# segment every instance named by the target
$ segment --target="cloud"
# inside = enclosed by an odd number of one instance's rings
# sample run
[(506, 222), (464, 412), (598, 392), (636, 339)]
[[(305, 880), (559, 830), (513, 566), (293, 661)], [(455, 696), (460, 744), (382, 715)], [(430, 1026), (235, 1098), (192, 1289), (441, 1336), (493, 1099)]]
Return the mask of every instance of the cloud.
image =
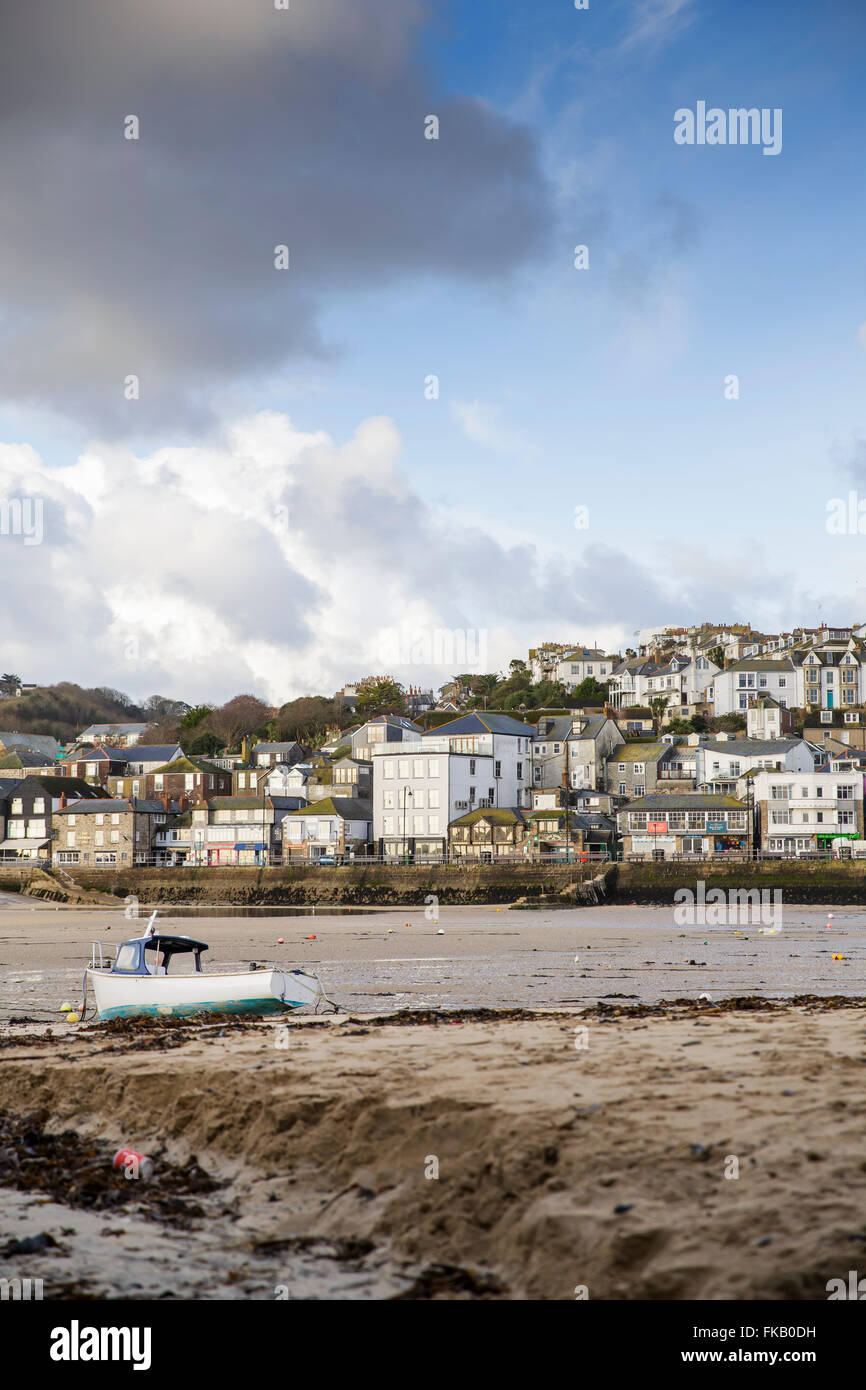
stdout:
[(347, 681), (386, 667), (407, 683), (439, 686), (460, 669), (504, 669), (509, 659), (546, 637), (623, 644), (634, 627), (759, 612), (758, 622), (801, 622), (814, 605), (790, 576), (769, 569), (758, 548), (713, 557), (662, 539), (656, 564), (591, 540), (574, 553), (542, 553), (529, 541), (504, 544), (482, 525), (461, 524), (452, 511), (427, 505), (407, 481), (399, 433), (388, 417), (368, 418), (341, 444), (322, 431), (302, 432), (284, 414), (264, 412), (226, 424), (220, 442), (206, 447), (165, 447), (141, 457), (119, 446), (93, 445), (73, 466), (51, 469), (27, 446), (0, 445), (0, 497), (44, 499), (44, 542), (25, 547), (22, 536), (0, 533), (0, 586), (8, 597), (4, 609), (4, 667), (36, 681), (68, 680), (119, 687), (139, 697), (155, 692), (196, 701), (254, 689), (275, 703), (308, 692), (331, 693)]
[[(0, 379), (6, 399), (52, 408), (101, 432), (139, 436), (155, 426), (196, 428), (207, 422), (226, 385), (274, 373), (285, 361), (326, 359), (337, 350), (320, 327), (320, 310), (332, 298), (421, 275), (499, 282), (544, 247), (551, 223), (550, 196), (529, 131), (471, 96), (440, 90), (417, 56), (423, 11), (413, 0), (293, 0), (289, 12), (249, 0), (162, 0), (144, 5), (138, 0), (41, 0), (38, 5), (6, 7), (0, 65), (0, 150), (4, 171), (3, 211), (0, 215)], [(424, 139), (424, 119), (431, 112), (440, 119), (440, 139)], [(289, 246), (289, 270), (274, 268), (274, 247)], [(140, 377), (139, 399), (124, 399), (124, 378)], [(138, 141), (122, 137), (128, 114), (141, 122)]]
[(455, 400), (451, 405), (451, 412), (467, 437), (473, 442), (501, 453), (525, 452), (528, 446), (523, 434), (502, 423), (501, 412), (497, 406), (484, 403), (477, 398), (470, 402)]
[(694, 0), (633, 0), (629, 24), (619, 46), (621, 53), (639, 50), (655, 52), (674, 40), (695, 19)]

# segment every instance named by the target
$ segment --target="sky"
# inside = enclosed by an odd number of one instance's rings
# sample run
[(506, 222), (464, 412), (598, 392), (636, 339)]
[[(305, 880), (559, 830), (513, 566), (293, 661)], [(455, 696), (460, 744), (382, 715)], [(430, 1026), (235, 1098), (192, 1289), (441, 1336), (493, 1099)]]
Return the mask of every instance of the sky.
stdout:
[[(386, 670), (407, 684), (438, 687), (459, 671), (500, 669), (544, 640), (575, 641), (622, 651), (637, 628), (666, 623), (749, 621), (763, 631), (866, 621), (865, 536), (827, 528), (833, 499), (866, 499), (866, 313), (862, 89), (866, 12), (860, 0), (588, 0), (436, 0), (205, 0), (3, 0), (0, 78), (0, 580), (4, 601), (0, 666), (32, 682), (67, 680), (201, 702), (252, 690), (275, 704)], [(781, 144), (676, 143), (677, 112), (700, 109), (767, 111)]]

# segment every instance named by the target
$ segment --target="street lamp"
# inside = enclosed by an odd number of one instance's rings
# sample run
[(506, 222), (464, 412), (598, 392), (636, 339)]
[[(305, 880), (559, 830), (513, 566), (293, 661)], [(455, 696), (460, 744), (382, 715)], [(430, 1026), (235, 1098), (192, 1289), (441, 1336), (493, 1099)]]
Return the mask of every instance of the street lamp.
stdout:
[(403, 791), (403, 862), (407, 861), (407, 815), (406, 802), (407, 796), (412, 799), (413, 795), (412, 789), (404, 784)]

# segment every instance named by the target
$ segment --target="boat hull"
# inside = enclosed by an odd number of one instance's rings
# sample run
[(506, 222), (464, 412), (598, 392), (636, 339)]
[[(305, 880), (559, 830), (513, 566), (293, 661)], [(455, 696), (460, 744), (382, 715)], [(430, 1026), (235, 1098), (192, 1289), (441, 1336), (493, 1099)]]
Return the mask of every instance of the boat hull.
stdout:
[(300, 972), (267, 970), (228, 974), (160, 975), (126, 975), (89, 969), (86, 976), (92, 985), (98, 1013), (101, 1020), (139, 1016), (178, 1017), (214, 1014), (265, 1015), (280, 1014), (315, 1003), (322, 995), (317, 978)]

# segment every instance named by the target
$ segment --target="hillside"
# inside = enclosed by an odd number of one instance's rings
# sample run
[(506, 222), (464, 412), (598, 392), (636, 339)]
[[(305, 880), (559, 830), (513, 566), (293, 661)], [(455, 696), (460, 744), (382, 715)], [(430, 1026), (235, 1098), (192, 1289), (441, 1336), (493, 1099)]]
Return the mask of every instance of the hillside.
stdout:
[(62, 742), (70, 740), (79, 731), (92, 723), (127, 722), (139, 720), (145, 717), (139, 707), (133, 704), (120, 692), (101, 688), (85, 689), (72, 683), (63, 682), (21, 695), (0, 700), (0, 731), (15, 731), (52, 735)]

